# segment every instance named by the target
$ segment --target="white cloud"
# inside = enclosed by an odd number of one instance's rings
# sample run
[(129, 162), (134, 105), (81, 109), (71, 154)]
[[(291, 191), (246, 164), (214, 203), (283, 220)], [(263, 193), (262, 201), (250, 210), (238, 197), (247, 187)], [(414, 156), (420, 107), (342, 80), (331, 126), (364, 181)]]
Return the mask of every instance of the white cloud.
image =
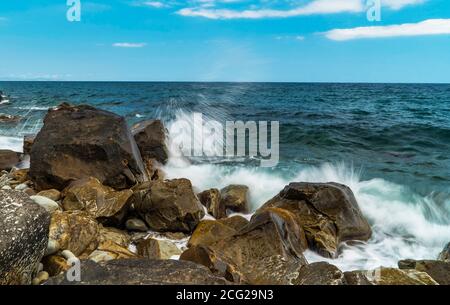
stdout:
[(382, 5), (394, 10), (398, 10), (406, 6), (411, 5), (415, 5), (424, 3), (427, 0), (382, 0)]
[(114, 42), (113, 47), (128, 48), (141, 48), (146, 46), (146, 43), (134, 43), (122, 42), (120, 43), (115, 43)]
[(163, 8), (167, 6), (166, 4), (158, 1), (145, 1), (147, 2), (143, 2), (142, 5), (149, 6), (155, 8)]
[(180, 15), (194, 17), (202, 17), (210, 19), (249, 19), (272, 18), (282, 18), (306, 15), (326, 14), (351, 13), (361, 12), (364, 10), (364, 6), (361, 0), (315, 0), (303, 6), (285, 10), (269, 9), (252, 9), (242, 10), (220, 9), (214, 9), (198, 7), (190, 8), (184, 8), (176, 12)]
[(421, 36), (430, 35), (437, 35), (450, 34), (450, 19), (430, 19), (417, 23), (409, 23), (396, 25), (382, 26), (359, 27), (347, 29), (336, 29), (326, 32), (325, 36), (331, 40), (342, 41), (361, 39), (377, 38), (400, 37)]

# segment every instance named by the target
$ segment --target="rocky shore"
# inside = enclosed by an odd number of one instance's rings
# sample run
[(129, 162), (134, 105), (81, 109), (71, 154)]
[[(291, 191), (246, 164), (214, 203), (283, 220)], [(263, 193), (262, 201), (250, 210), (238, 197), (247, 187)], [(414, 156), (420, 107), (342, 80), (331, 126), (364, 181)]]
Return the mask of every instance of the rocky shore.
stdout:
[[(124, 117), (85, 105), (76, 106), (62, 104), (47, 113), (42, 130), (34, 137), (27, 136), (24, 140), (24, 153), (30, 156), (30, 169), (16, 169), (16, 165), (24, 158), (24, 154), (0, 149), (0, 277), (0, 284), (48, 284), (205, 284), (350, 285), (450, 285), (450, 244), (445, 247), (437, 260), (403, 260), (398, 263), (398, 268), (383, 268), (343, 272), (333, 265), (325, 262), (309, 263), (303, 254), (308, 249), (328, 259), (334, 259), (339, 255), (343, 243), (363, 243), (371, 238), (372, 231), (349, 187), (335, 183), (314, 183), (292, 182), (247, 218), (240, 215), (251, 213), (248, 198), (250, 190), (246, 185), (230, 185), (222, 189), (197, 190), (187, 178), (166, 180), (162, 168), (169, 158), (166, 142), (166, 130), (160, 120), (143, 121), (129, 129)], [(80, 278), (71, 277), (76, 262), (80, 263)]]

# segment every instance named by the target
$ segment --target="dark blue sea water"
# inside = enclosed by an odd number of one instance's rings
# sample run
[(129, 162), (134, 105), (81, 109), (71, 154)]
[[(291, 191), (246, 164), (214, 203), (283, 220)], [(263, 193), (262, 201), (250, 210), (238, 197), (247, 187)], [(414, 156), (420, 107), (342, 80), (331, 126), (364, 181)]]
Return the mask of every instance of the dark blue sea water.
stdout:
[[(22, 123), (0, 126), (0, 136), (20, 137), (24, 134), (37, 132), (48, 107), (55, 106), (65, 101), (75, 104), (87, 103), (125, 116), (130, 124), (149, 118), (163, 118), (167, 124), (174, 121), (179, 113), (200, 112), (219, 121), (231, 120), (254, 121), (280, 121), (280, 164), (274, 169), (254, 169), (251, 163), (198, 164), (186, 168), (168, 167), (169, 176), (188, 176), (199, 188), (225, 185), (232, 182), (249, 184), (253, 190), (252, 199), (255, 207), (275, 193), (286, 183), (293, 180), (318, 181), (337, 181), (350, 185), (365, 213), (375, 227), (380, 227), (370, 245), (362, 251), (376, 253), (374, 264), (392, 265), (397, 258), (434, 256), (450, 238), (450, 85), (416, 84), (307, 84), (285, 83), (135, 83), (105, 82), (0, 82), (0, 89), (9, 96), (10, 103), (0, 105), (0, 113), (24, 116)], [(361, 267), (359, 252), (353, 249), (346, 253), (344, 267)], [(8, 141), (0, 140), (4, 147)]]

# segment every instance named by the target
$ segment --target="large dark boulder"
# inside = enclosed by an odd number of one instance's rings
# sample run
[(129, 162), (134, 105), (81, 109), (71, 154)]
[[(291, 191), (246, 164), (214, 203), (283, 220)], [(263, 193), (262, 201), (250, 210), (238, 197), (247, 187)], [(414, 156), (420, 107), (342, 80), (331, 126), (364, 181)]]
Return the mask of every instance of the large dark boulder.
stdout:
[(10, 170), (20, 161), (18, 153), (15, 152), (10, 150), (0, 150), (0, 171), (3, 170)]
[(88, 260), (81, 262), (81, 282), (69, 282), (64, 274), (49, 280), (46, 284), (52, 285), (56, 285), (60, 284), (65, 285), (172, 285), (176, 284), (193, 285), (222, 285), (229, 284), (225, 279), (215, 276), (205, 267), (191, 262), (171, 260), (137, 259), (121, 259), (111, 261), (98, 263)]
[(135, 210), (140, 216), (146, 222), (150, 229), (163, 232), (167, 231), (172, 232), (184, 232), (189, 233), (193, 231), (204, 215), (203, 207), (193, 192), (191, 181), (184, 179), (163, 180), (151, 181), (138, 186), (133, 189), (134, 193), (130, 201), (134, 206)]
[(338, 248), (340, 243), (346, 241), (367, 241), (371, 236), (371, 229), (369, 224), (362, 214), (355, 198), (352, 192), (347, 186), (335, 183), (292, 183), (287, 186), (276, 196), (263, 205), (257, 212), (257, 214), (271, 207), (275, 207), (289, 211), (295, 215), (296, 222), (304, 229), (308, 242), (309, 248), (326, 257), (334, 258), (338, 253)]
[(132, 127), (132, 132), (140, 151), (142, 158), (147, 160), (154, 159), (163, 164), (167, 163), (168, 157), (168, 150), (166, 144), (166, 130), (161, 120), (149, 120), (147, 121), (139, 122)]
[(238, 283), (255, 284), (292, 284), (302, 266), (307, 264), (306, 260), (302, 254), (307, 247), (305, 236), (301, 227), (295, 222), (293, 214), (286, 210), (270, 208), (254, 217), (251, 222), (229, 238), (225, 233), (224, 238), (215, 242), (208, 241), (208, 247), (201, 244), (193, 246), (182, 254), (180, 259), (203, 264), (216, 274)]
[(0, 285), (11, 284), (30, 284), (33, 276), (38, 264), (43, 256), (47, 246), (50, 221), (50, 215), (46, 210), (35, 203), (23, 192), (8, 190), (2, 190), (0, 193)]
[(103, 184), (119, 189), (129, 188), (139, 182), (146, 180), (145, 170), (138, 149), (124, 118), (115, 114), (86, 105), (74, 106), (63, 104), (58, 107), (49, 110), (44, 120), (44, 126), (35, 138), (30, 155), (30, 170), (29, 174), (37, 189), (41, 190), (54, 188), (60, 190), (64, 188), (72, 181), (91, 176), (96, 178)]

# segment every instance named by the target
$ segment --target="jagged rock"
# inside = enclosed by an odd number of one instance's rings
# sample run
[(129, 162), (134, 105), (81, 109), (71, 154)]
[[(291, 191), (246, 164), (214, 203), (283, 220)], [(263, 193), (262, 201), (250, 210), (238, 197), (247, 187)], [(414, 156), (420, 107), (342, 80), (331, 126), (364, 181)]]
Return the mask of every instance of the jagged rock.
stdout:
[(150, 285), (173, 284), (210, 285), (224, 285), (229, 283), (224, 279), (213, 275), (208, 269), (203, 266), (186, 261), (166, 260), (136, 259), (122, 259), (99, 263), (88, 260), (81, 262), (81, 282), (71, 282), (66, 279), (65, 275), (61, 275), (50, 279), (46, 284), (51, 285), (61, 284), (66, 285), (70, 284), (74, 285)]
[(192, 232), (204, 215), (203, 208), (192, 190), (192, 186), (190, 181), (186, 179), (173, 179), (175, 180), (157, 181), (153, 181), (145, 183), (135, 188), (132, 201), (136, 211), (142, 219), (144, 219), (150, 229), (157, 231), (188, 232)]
[(61, 195), (60, 191), (59, 191), (55, 189), (48, 189), (50, 190), (45, 190), (38, 193), (37, 195), (41, 196), (46, 197), (54, 201), (58, 201), (61, 199)]
[(33, 195), (29, 197), (36, 203), (42, 207), (47, 211), (50, 213), (52, 213), (55, 211), (60, 209), (60, 206), (54, 201), (46, 197), (37, 195)]
[(344, 273), (347, 284), (352, 285), (437, 285), (438, 283), (434, 280), (426, 273), (411, 269), (407, 270), (403, 270), (394, 268), (386, 268), (382, 267), (377, 269), (369, 271), (353, 271)]
[(99, 224), (90, 215), (85, 212), (79, 211), (63, 212), (59, 211), (55, 211), (52, 215), (49, 238), (49, 250), (47, 251), (47, 255), (52, 254), (60, 250), (69, 250), (76, 256), (86, 257), (97, 248), (99, 236)]
[(20, 116), (11, 115), (2, 113), (0, 113), (0, 123), (17, 123), (21, 121), (22, 119), (22, 117)]
[(137, 256), (126, 248), (110, 240), (106, 240), (108, 241), (100, 242), (98, 248), (91, 253), (88, 258), (96, 262), (101, 262), (120, 259), (125, 259), (136, 258)]
[(294, 285), (343, 285), (346, 283), (343, 272), (341, 271), (335, 266), (325, 262), (318, 262), (303, 266), (300, 270), (298, 276), (293, 282)]
[(0, 285), (11, 284), (30, 284), (34, 275), (36, 268), (44, 254), (47, 245), (50, 221), (50, 214), (41, 207), (32, 201), (25, 193), (11, 190), (0, 190)]
[(132, 231), (147, 232), (148, 230), (148, 228), (144, 221), (143, 221), (140, 219), (135, 218), (131, 218), (126, 221), (125, 225), (127, 229), (127, 230)]
[(116, 191), (110, 187), (102, 185), (98, 179), (91, 177), (72, 182), (64, 191), (64, 199), (62, 203), (64, 210), (81, 210), (85, 211), (95, 218), (104, 223), (112, 225), (119, 225), (123, 222), (128, 210), (128, 200), (134, 193), (130, 190)]
[(450, 262), (450, 244), (449, 242), (440, 254), (438, 258), (438, 260), (449, 262)]
[(141, 256), (146, 257), (152, 259), (170, 259), (174, 256), (179, 256), (182, 252), (176, 245), (169, 241), (153, 239), (154, 238), (150, 238), (141, 241), (136, 245), (138, 254)]
[(163, 124), (160, 120), (149, 120), (147, 121), (139, 122), (132, 127), (132, 132), (140, 151), (142, 158), (147, 160), (154, 159), (163, 164), (167, 163), (168, 157), (168, 150), (166, 144), (166, 130)]
[(234, 235), (241, 229), (248, 224), (248, 221), (244, 218), (240, 216), (233, 216), (235, 217), (221, 219), (217, 221), (215, 220), (204, 220), (200, 222), (194, 231), (188, 243), (188, 247), (200, 245), (208, 246), (218, 241)]
[(24, 154), (29, 155), (31, 152), (32, 147), (36, 136), (34, 135), (26, 135), (24, 136), (23, 147), (23, 152)]
[(16, 164), (20, 162), (19, 155), (15, 152), (10, 150), (6, 150), (0, 149), (0, 171), (2, 170), (6, 170), (8, 171), (12, 169)]
[(227, 216), (225, 206), (221, 205), (221, 198), (220, 191), (217, 189), (212, 189), (206, 190), (198, 194), (197, 195), (197, 196), (202, 204), (207, 208), (208, 213), (217, 219), (224, 218)]
[(70, 268), (70, 266), (67, 261), (63, 256), (57, 255), (51, 255), (44, 257), (42, 260), (43, 265), (43, 269), (51, 276), (56, 276), (66, 271)]
[[(212, 271), (221, 276), (225, 276), (229, 279), (239, 279), (245, 283), (252, 284), (290, 284), (297, 276), (299, 269), (307, 263), (302, 253), (307, 247), (304, 231), (296, 222), (292, 213), (286, 210), (274, 208), (269, 209), (254, 216), (249, 224), (230, 237), (218, 241), (208, 246), (200, 246), (192, 247), (182, 254), (181, 259), (186, 259), (209, 266), (214, 265)], [(195, 250), (199, 247), (203, 247), (203, 250)]]
[(229, 210), (234, 212), (245, 213), (249, 212), (248, 194), (249, 188), (244, 185), (229, 185), (220, 191), (221, 195), (221, 199), (220, 204), (225, 210), (225, 211)]
[(111, 241), (121, 246), (121, 247), (128, 248), (131, 242), (131, 237), (128, 233), (128, 232), (111, 227), (106, 227), (100, 226), (99, 231), (99, 235), (98, 239), (100, 243), (104, 242)]
[(305, 231), (308, 242), (309, 248), (326, 257), (333, 258), (337, 256), (339, 243), (352, 240), (360, 240), (364, 241), (369, 239), (371, 235), (371, 229), (367, 221), (362, 214), (351, 190), (347, 187), (343, 185), (335, 183), (292, 183), (287, 186), (276, 196), (263, 205), (257, 212), (258, 213), (270, 207), (277, 207), (292, 212), (295, 216), (296, 221)]
[(431, 260), (405, 260), (403, 261), (399, 261), (398, 265), (400, 269), (407, 270), (413, 269), (418, 271), (427, 273), (431, 278), (441, 285), (450, 285), (450, 262), (439, 261)]
[(72, 106), (65, 103), (56, 108), (50, 109), (45, 118), (43, 127), (36, 137), (30, 155), (30, 170), (29, 174), (37, 189), (41, 190), (53, 188), (62, 190), (72, 181), (88, 177), (94, 177), (104, 184), (119, 189), (129, 188), (137, 183), (146, 180), (145, 172), (141, 158), (135, 142), (128, 128), (124, 118), (115, 114), (86, 105)]

